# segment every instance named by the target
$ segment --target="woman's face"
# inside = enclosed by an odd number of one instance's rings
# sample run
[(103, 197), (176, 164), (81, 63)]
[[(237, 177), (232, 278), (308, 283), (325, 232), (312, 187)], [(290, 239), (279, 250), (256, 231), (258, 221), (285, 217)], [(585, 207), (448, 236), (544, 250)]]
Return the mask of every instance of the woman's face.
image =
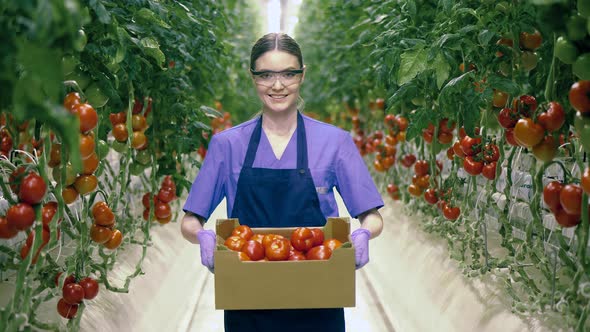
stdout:
[(255, 65), (255, 71), (260, 72), (271, 71), (279, 74), (268, 73), (261, 75), (253, 75), (253, 79), (257, 90), (258, 95), (263, 104), (263, 111), (268, 112), (279, 113), (296, 110), (299, 94), (299, 90), (304, 78), (304, 73), (300, 74), (292, 74), (287, 71), (302, 69), (296, 56), (283, 51), (273, 50), (265, 53), (256, 60)]

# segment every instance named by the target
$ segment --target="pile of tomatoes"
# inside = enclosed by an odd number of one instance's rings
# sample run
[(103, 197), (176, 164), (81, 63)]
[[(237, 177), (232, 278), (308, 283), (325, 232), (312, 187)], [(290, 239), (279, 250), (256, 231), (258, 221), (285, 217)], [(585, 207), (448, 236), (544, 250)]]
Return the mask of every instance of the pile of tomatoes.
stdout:
[[(62, 192), (62, 196), (66, 204), (71, 204), (77, 199), (79, 195), (85, 195), (95, 190), (98, 185), (98, 180), (94, 173), (97, 169), (99, 165), (100, 159), (96, 151), (96, 145), (93, 130), (98, 123), (98, 115), (96, 111), (90, 104), (82, 102), (78, 93), (70, 92), (64, 99), (64, 107), (79, 118), (80, 124), (80, 156), (82, 160), (82, 171), (78, 174), (75, 173), (70, 163), (64, 164), (66, 175), (64, 181), (65, 187)], [(57, 143), (52, 143), (48, 165), (53, 168), (53, 176), (56, 181), (61, 181), (62, 170), (59, 166), (61, 165), (61, 144)]]
[(325, 239), (323, 229), (317, 228), (297, 227), (288, 238), (278, 234), (266, 234), (254, 233), (252, 229), (245, 225), (239, 225), (233, 230), (231, 235), (225, 240), (224, 245), (231, 250), (238, 252), (241, 261), (289, 261), (312, 260), (326, 260), (330, 258), (333, 251), (341, 246), (342, 242), (333, 238), (329, 239)]
[[(62, 297), (57, 304), (57, 310), (60, 315), (65, 318), (70, 319), (74, 318), (77, 314), (78, 308), (84, 299), (89, 300), (93, 299), (98, 295), (99, 289), (98, 281), (90, 277), (84, 278), (77, 282), (74, 276), (71, 275), (65, 278), (62, 289)], [(62, 273), (62, 271), (56, 275), (55, 280), (56, 286), (59, 286), (59, 279)]]
[(94, 204), (91, 211), (94, 222), (91, 227), (90, 234), (92, 240), (97, 243), (102, 245), (108, 249), (114, 250), (119, 247), (122, 242), (123, 238), (121, 231), (115, 228), (115, 215), (105, 201), (101, 201)]
[[(172, 211), (169, 203), (176, 199), (176, 186), (171, 176), (167, 175), (163, 180), (160, 188), (157, 194), (153, 196), (154, 210), (154, 215), (157, 221), (161, 224), (165, 224), (171, 221), (172, 217)], [(150, 219), (150, 199), (151, 193), (146, 193), (142, 198), (142, 203), (144, 207), (143, 216), (144, 220), (149, 221)]]

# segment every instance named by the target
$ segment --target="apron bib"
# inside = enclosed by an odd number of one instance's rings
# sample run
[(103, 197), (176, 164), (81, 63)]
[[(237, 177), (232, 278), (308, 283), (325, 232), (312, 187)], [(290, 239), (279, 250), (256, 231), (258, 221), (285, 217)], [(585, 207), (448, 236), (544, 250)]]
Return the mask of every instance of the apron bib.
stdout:
[[(244, 163), (238, 181), (236, 196), (231, 218), (238, 218), (240, 224), (252, 227), (321, 227), (325, 225), (326, 219), (321, 210), (315, 187), (308, 165), (307, 147), (304, 123), (301, 114), (297, 113), (297, 169), (272, 169), (252, 167), (259, 144), (262, 131), (262, 115), (259, 119), (250, 139)], [(343, 308), (332, 308), (328, 309), (291, 309), (269, 310), (226, 310), (224, 314), (225, 332), (271, 332), (308, 331), (341, 332), (345, 331)]]

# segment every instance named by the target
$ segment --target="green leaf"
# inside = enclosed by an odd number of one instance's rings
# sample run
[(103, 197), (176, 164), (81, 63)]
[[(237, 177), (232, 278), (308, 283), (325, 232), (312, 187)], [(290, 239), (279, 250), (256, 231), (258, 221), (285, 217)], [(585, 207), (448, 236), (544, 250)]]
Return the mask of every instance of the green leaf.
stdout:
[(437, 82), (437, 87), (440, 89), (448, 78), (451, 68), (450, 66), (445, 59), (442, 53), (438, 53), (433, 63), (433, 68), (435, 69)]
[(160, 67), (165, 61), (165, 57), (164, 53), (160, 50), (158, 41), (156, 39), (149, 37), (141, 39), (140, 44), (145, 54), (149, 56), (154, 59)]
[(398, 73), (398, 81), (400, 85), (402, 85), (410, 81), (423, 71), (427, 69), (427, 51), (423, 48), (419, 48), (419, 49), (408, 51), (401, 54), (401, 60), (400, 67)]
[(215, 109), (208, 106), (202, 105), (200, 108), (200, 110), (208, 116), (213, 117), (221, 117), (224, 115)]
[(89, 3), (89, 7), (93, 9), (95, 12), (100, 22), (104, 24), (110, 24), (111, 22), (111, 16), (102, 3), (97, 0), (90, 0)]
[(488, 82), (489, 86), (496, 89), (507, 93), (511, 95), (516, 95), (519, 93), (520, 89), (517, 83), (510, 79), (506, 78), (497, 75), (493, 75), (489, 77)]
[(153, 12), (150, 10), (146, 8), (141, 8), (136, 14), (136, 18), (140, 23), (147, 24), (155, 24), (167, 29), (171, 27)]
[(494, 37), (495, 33), (489, 30), (484, 30), (480, 32), (478, 36), (478, 42), (483, 46), (487, 46), (491, 39)]
[(429, 124), (434, 122), (435, 116), (436, 113), (425, 109), (418, 109), (413, 111), (413, 112), (409, 114), (409, 123), (408, 128), (406, 134), (406, 138), (408, 141), (413, 139), (413, 138), (417, 137), (421, 134), (423, 129), (427, 128)]

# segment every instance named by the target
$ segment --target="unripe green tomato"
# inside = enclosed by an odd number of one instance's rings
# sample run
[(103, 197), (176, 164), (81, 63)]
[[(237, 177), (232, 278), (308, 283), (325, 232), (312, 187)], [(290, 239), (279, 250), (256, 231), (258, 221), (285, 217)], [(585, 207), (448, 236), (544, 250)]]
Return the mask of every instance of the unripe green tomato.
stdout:
[(89, 104), (93, 106), (94, 108), (98, 108), (102, 107), (108, 102), (109, 98), (104, 93), (98, 84), (94, 83), (92, 83), (86, 88), (85, 93), (86, 96)]
[[(589, 17), (590, 19), (590, 0), (578, 0), (577, 3), (577, 8), (578, 14), (588, 19)], [(589, 32), (590, 34), (590, 29)]]
[(127, 151), (128, 147), (127, 148), (127, 143), (121, 142), (114, 140), (111, 144), (111, 146), (115, 151), (120, 153), (124, 153)]
[(148, 165), (151, 161), (151, 156), (148, 150), (146, 149), (142, 150), (137, 150), (134, 158), (136, 162), (142, 165)]
[(77, 57), (76, 57), (72, 55), (64, 55), (62, 58), (62, 72), (64, 76), (66, 76), (72, 73), (76, 68), (79, 62)]
[(108, 153), (110, 148), (109, 147), (107, 143), (103, 140), (98, 140), (97, 145), (97, 149), (96, 147), (98, 157), (100, 161), (101, 160), (104, 159)]
[(87, 37), (84, 31), (85, 30), (79, 29), (81, 30), (78, 30), (77, 34), (74, 40), (74, 49), (79, 52), (82, 52), (84, 49), (87, 43)]
[(522, 69), (527, 72), (528, 72), (532, 70), (537, 66), (538, 60), (537, 54), (534, 52), (527, 51), (523, 51), (521, 54), (521, 61)]
[[(66, 165), (66, 179), (64, 183), (65, 187), (71, 185), (75, 182), (77, 175), (74, 171), (72, 165), (68, 162)], [(62, 166), (58, 166), (53, 168), (52, 173), (53, 179), (57, 182), (61, 182), (61, 178)]]
[(573, 72), (579, 79), (584, 80), (590, 80), (590, 53), (586, 53), (579, 56), (578, 57), (572, 67)]
[(566, 64), (573, 64), (576, 60), (578, 56), (578, 51), (575, 45), (570, 41), (566, 37), (560, 36), (557, 40), (555, 46), (555, 54), (557, 58), (561, 61)]
[(129, 170), (131, 174), (132, 175), (138, 176), (141, 174), (145, 171), (145, 166), (140, 164), (136, 162), (130, 163)]
[(579, 15), (575, 15), (570, 17), (570, 18), (566, 24), (567, 34), (568, 38), (573, 41), (576, 41), (584, 39), (587, 33), (586, 25), (587, 23), (585, 18)]

